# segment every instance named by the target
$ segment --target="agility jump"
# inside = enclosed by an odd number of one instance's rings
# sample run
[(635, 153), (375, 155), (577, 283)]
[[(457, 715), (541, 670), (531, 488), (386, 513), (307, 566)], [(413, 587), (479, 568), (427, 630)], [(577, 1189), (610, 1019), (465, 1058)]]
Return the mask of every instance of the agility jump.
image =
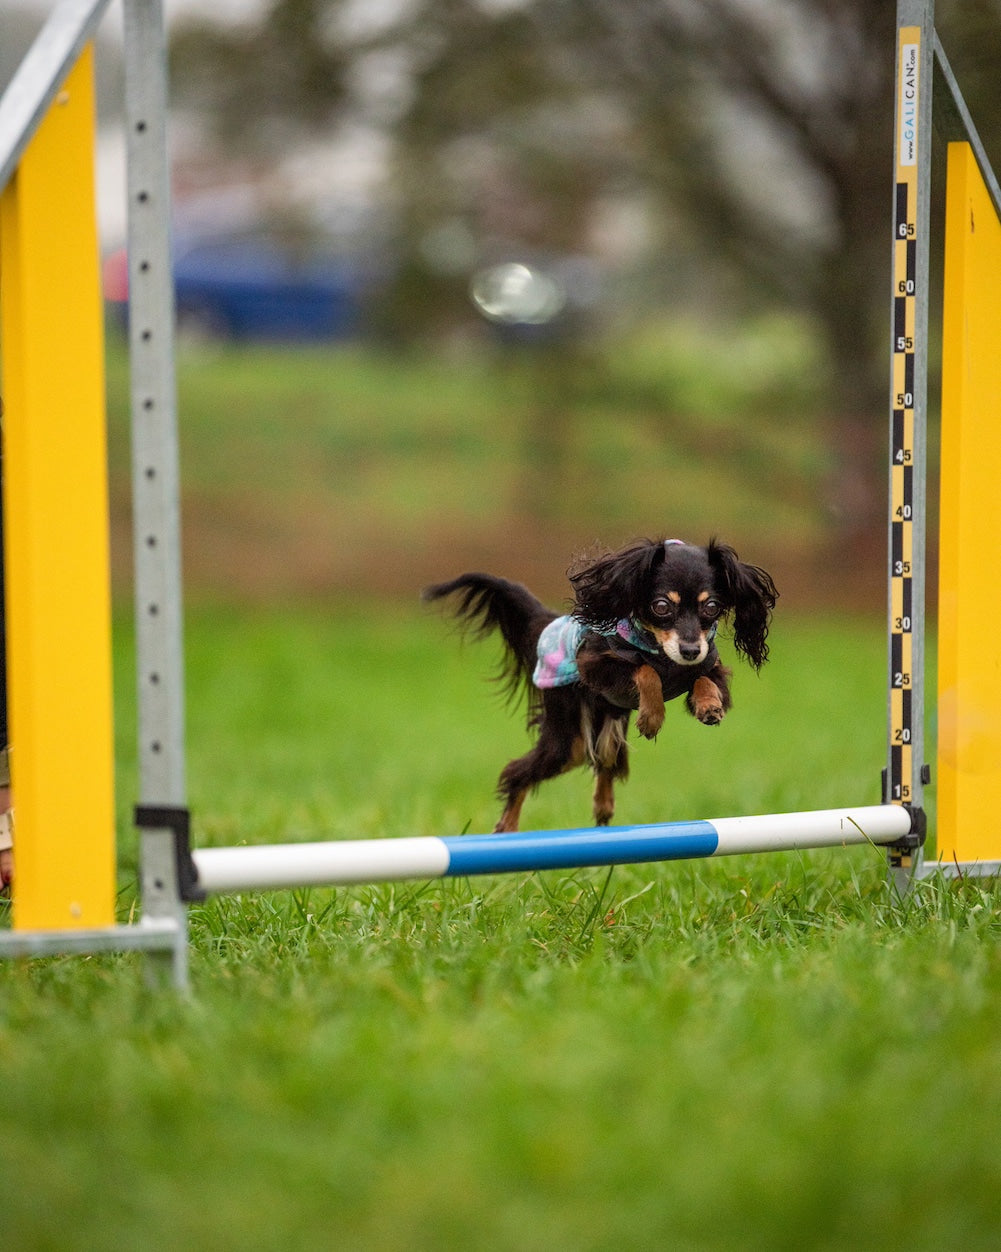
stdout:
[[(152, 955), (155, 975), (186, 984), (187, 904), (209, 892), (479, 874), (862, 844), (886, 846), (890, 867), (905, 882), (922, 871), (923, 789), (930, 776), (923, 745), (926, 404), (931, 108), (950, 139), (944, 353), (942, 606), (940, 639), (939, 870), (997, 871), (1001, 845), (983, 818), (1001, 805), (1001, 729), (992, 715), (1001, 692), (987, 686), (975, 643), (987, 593), (963, 554), (981, 547), (984, 532), (1001, 537), (1001, 505), (991, 477), (998, 436), (990, 430), (991, 402), (1001, 386), (1001, 329), (995, 306), (1001, 267), (1001, 195), (935, 32), (933, 0), (899, 0), (892, 242), (888, 675), (888, 740), (882, 804), (778, 815), (511, 835), (353, 841), (259, 848), (192, 848), (185, 790), (177, 452), (166, 146), (166, 54), (161, 0), (124, 0), (137, 649), (140, 733), (141, 922), (115, 926), (106, 486), (104, 482), (103, 355), (94, 211), (91, 40), (108, 0), (60, 0), (0, 103), (0, 217), (2, 335), (9, 479), (5, 517), (11, 635), (8, 661), (18, 827), (14, 930), (0, 937), (0, 955), (139, 949)], [(67, 614), (92, 605), (70, 685), (52, 683)], [(46, 449), (65, 437), (86, 473), (49, 477), (36, 433), (46, 431)], [(66, 531), (80, 527), (79, 549), (64, 543)], [(59, 264), (46, 260), (60, 240)], [(71, 815), (57, 806), (71, 795)]]
[(193, 853), (198, 886), (207, 893), (308, 885), (339, 885), (644, 863), (864, 844), (882, 845), (910, 834), (911, 816), (900, 806), (877, 805), (850, 809), (615, 827), (447, 837), (430, 837), (201, 849)]

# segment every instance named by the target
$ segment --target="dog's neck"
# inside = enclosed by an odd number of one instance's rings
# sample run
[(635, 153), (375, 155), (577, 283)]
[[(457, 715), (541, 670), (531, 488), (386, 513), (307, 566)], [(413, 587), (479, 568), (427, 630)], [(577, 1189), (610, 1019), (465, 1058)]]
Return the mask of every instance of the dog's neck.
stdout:
[(600, 632), (607, 635), (617, 635), (626, 642), (643, 650), (654, 653), (660, 652), (661, 648), (652, 632), (637, 618), (632, 617), (619, 621), (613, 629)]

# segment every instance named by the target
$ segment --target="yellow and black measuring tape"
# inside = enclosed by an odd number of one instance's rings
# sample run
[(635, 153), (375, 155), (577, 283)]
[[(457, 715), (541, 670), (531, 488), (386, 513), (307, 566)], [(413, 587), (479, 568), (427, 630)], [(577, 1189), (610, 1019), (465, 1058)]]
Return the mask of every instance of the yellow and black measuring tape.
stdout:
[(918, 143), (919, 121), (918, 102), (921, 55), (921, 27), (902, 27), (898, 33), (898, 53), (895, 200), (893, 225), (892, 404), (890, 520), (890, 707), (889, 714), (890, 742), (885, 801), (910, 806), (914, 800), (914, 719), (919, 711), (914, 708), (915, 612), (918, 606), (915, 591), (915, 433), (918, 252)]

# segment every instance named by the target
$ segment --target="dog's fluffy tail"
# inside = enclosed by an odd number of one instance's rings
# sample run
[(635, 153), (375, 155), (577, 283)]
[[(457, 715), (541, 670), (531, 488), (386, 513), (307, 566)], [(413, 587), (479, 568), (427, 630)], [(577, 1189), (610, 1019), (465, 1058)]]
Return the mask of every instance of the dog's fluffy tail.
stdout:
[(528, 693), (531, 706), (533, 691), (531, 680), (536, 663), (538, 638), (545, 626), (557, 616), (522, 585), (484, 573), (466, 573), (451, 581), (426, 587), (421, 596), (424, 601), (437, 601), (458, 592), (460, 597), (453, 611), (465, 626), (478, 636), (484, 636), (497, 629), (506, 645), (498, 677), (510, 698), (515, 698), (523, 690)]

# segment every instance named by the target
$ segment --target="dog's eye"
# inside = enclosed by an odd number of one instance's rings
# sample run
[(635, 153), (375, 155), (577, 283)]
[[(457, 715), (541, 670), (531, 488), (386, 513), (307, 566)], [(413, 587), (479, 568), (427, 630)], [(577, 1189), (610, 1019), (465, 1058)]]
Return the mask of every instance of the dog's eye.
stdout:
[(670, 601), (664, 598), (659, 598), (652, 601), (651, 608), (654, 615), (663, 620), (670, 618), (673, 614), (673, 606)]
[(702, 616), (709, 620), (714, 620), (719, 616), (722, 607), (719, 602), (714, 599), (708, 599), (703, 604), (701, 608)]

